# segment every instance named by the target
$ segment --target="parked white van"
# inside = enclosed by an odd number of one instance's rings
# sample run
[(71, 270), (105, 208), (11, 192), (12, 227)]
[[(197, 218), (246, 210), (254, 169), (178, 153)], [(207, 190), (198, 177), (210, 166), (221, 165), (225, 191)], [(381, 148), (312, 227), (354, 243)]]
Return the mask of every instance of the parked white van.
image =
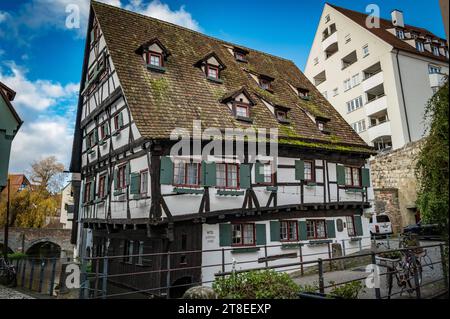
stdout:
[(392, 234), (392, 225), (388, 215), (387, 215), (383, 213), (376, 215), (372, 215), (369, 221), (370, 233), (373, 237), (374, 234), (375, 236), (386, 235)]

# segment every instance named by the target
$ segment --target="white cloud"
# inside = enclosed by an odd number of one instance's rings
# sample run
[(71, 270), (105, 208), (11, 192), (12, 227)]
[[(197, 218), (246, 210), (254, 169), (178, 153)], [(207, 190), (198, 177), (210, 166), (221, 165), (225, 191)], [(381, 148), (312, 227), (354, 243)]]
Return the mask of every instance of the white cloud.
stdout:
[(178, 10), (172, 11), (168, 5), (163, 3), (158, 0), (154, 0), (147, 4), (144, 4), (142, 0), (131, 0), (129, 4), (125, 6), (125, 9), (140, 13), (149, 16), (185, 27), (190, 29), (199, 31), (200, 27), (197, 21), (193, 19), (191, 14), (185, 10), (185, 6), (181, 6)]
[[(0, 12), (0, 22), (4, 19), (11, 17), (8, 27), (13, 38), (18, 36), (19, 32), (22, 36), (24, 33), (22, 27), (32, 30), (41, 29), (46, 29), (51, 30), (56, 28), (62, 30), (67, 30), (75, 33), (77, 37), (82, 38), (85, 36), (87, 23), (89, 17), (90, 1), (86, 0), (31, 0), (30, 2), (23, 5), (18, 12), (12, 16), (7, 13)], [(182, 6), (176, 10), (171, 10), (169, 6), (163, 3), (159, 0), (153, 0), (150, 2), (139, 0), (129, 0), (127, 4), (124, 0), (99, 0), (101, 2), (133, 11), (162, 20), (166, 21), (195, 30), (201, 30), (197, 21), (193, 19), (191, 14)], [(72, 17), (79, 17), (79, 27), (70, 28), (66, 25), (66, 21), (69, 15)], [(35, 36), (35, 33), (30, 33), (30, 37)], [(3, 31), (0, 30), (0, 37)], [(76, 7), (76, 12), (72, 10)], [(70, 11), (66, 11), (69, 7)]]
[(49, 156), (54, 156), (67, 167), (69, 166), (71, 151), (73, 136), (73, 131), (71, 127), (70, 119), (59, 117), (46, 118), (38, 117), (35, 122), (25, 122), (13, 141), (11, 154), (10, 167), (10, 172), (24, 172), (29, 169), (32, 162)]
[(47, 80), (42, 80), (30, 81), (26, 76), (27, 71), (18, 66), (13, 62), (9, 62), (5, 65), (10, 68), (10, 74), (7, 75), (0, 72), (0, 80), (12, 88), (18, 93), (14, 102), (20, 113), (25, 112), (30, 109), (36, 111), (43, 111), (61, 102), (75, 98), (78, 91), (79, 85), (74, 83), (70, 83), (65, 85)]
[(6, 22), (7, 17), (7, 13), (2, 11), (0, 11), (0, 23), (4, 22), (5, 20)]
[(24, 122), (13, 142), (10, 163), (10, 172), (26, 172), (34, 160), (53, 155), (66, 166), (69, 166), (75, 120), (78, 84), (72, 83), (65, 85), (52, 81), (40, 79), (35, 81), (28, 79), (26, 70), (12, 62), (5, 63), (6, 70), (0, 69), (0, 80), (17, 92), (16, 97), (13, 104)]

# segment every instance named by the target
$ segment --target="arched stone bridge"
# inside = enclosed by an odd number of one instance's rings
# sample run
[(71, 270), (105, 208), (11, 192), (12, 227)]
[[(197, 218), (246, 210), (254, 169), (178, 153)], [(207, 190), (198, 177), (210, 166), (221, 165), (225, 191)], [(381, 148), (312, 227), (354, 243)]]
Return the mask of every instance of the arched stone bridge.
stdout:
[[(36, 228), (9, 228), (9, 234), (8, 245), (10, 252), (17, 253), (27, 253), (32, 248), (47, 243), (53, 244), (59, 246), (61, 250), (61, 257), (69, 256), (73, 257), (74, 245), (70, 243), (71, 235), (71, 229), (58, 229)], [(3, 250), (4, 240), (4, 229), (0, 229), (0, 246)]]

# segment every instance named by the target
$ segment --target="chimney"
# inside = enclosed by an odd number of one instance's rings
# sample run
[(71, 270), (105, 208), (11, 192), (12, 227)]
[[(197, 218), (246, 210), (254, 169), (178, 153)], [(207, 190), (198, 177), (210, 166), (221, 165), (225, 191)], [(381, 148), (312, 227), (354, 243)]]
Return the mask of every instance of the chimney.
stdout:
[(399, 27), (404, 27), (404, 21), (403, 12), (399, 10), (396, 9), (391, 12), (392, 22), (393, 25)]

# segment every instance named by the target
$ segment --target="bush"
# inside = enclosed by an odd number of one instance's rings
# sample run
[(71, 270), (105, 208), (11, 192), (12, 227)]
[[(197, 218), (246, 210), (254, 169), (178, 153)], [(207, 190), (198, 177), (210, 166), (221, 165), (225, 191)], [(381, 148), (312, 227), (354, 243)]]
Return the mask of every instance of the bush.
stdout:
[(13, 254), (8, 254), (8, 260), (11, 261), (15, 260), (19, 260), (27, 258), (27, 255), (23, 253), (11, 253)]
[[(357, 299), (358, 295), (363, 288), (361, 281), (355, 281), (337, 286), (334, 287), (330, 292), (330, 296), (335, 297), (339, 297), (345, 299)], [(334, 285), (336, 283), (334, 282), (330, 282), (330, 284)]]
[(267, 270), (263, 271), (254, 271), (230, 275), (225, 277), (217, 278), (213, 284), (213, 288), (217, 294), (219, 298), (224, 299), (294, 299), (298, 297), (299, 288), (286, 273), (278, 273), (272, 270)]

